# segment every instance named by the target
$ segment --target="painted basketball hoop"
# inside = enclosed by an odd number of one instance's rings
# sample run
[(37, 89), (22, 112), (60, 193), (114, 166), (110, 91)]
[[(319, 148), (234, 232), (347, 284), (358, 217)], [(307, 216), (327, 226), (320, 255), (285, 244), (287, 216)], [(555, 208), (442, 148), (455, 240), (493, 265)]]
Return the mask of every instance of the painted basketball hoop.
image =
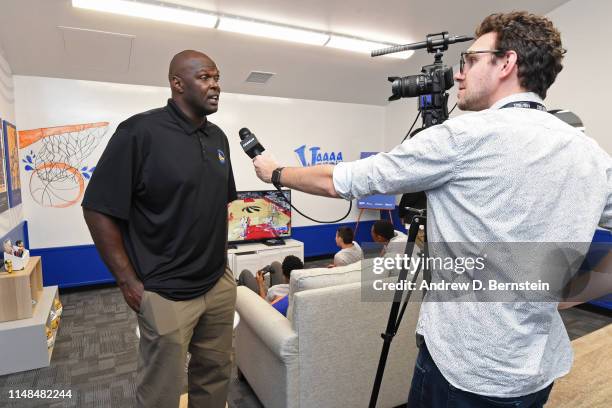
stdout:
[(26, 171), (31, 172), (29, 186), (33, 200), (44, 207), (66, 208), (79, 202), (83, 195), (85, 187), (85, 179), (89, 179), (96, 167), (86, 167), (85, 162), (102, 140), (108, 129), (109, 122), (92, 123), (62, 126), (19, 131), (19, 146), (21, 150), (35, 144), (39, 146), (35, 153), (32, 149), (28, 154), (22, 155)]

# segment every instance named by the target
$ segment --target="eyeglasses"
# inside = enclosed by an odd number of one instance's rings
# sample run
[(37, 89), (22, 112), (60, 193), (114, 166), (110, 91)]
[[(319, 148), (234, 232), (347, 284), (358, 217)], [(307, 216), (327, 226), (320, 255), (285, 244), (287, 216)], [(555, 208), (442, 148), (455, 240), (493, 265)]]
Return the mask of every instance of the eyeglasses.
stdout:
[[(474, 54), (491, 53), (495, 54), (499, 56), (503, 55), (506, 51), (502, 50), (481, 50), (477, 51), (466, 51), (461, 53), (460, 58), (460, 73), (462, 74), (464, 73), (464, 69), (466, 65), (465, 56), (469, 56)], [(468, 62), (470, 66), (472, 63), (468, 58)]]

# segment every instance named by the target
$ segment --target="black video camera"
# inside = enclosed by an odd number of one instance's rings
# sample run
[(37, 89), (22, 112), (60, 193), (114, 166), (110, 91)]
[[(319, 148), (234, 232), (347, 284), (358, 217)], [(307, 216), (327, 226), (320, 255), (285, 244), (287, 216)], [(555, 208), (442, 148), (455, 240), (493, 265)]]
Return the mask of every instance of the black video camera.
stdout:
[(429, 53), (435, 53), (434, 64), (423, 66), (420, 74), (401, 77), (389, 77), (388, 79), (392, 84), (392, 95), (388, 101), (393, 101), (405, 97), (419, 97), (418, 109), (423, 116), (423, 128), (443, 123), (448, 117), (448, 91), (454, 84), (452, 68), (442, 64), (443, 52), (447, 50), (449, 44), (472, 40), (472, 37), (464, 36), (449, 36), (447, 32), (434, 34), (428, 34), (425, 41), (417, 43), (397, 46), (371, 52), (373, 57), (402, 51), (426, 48)]
[(452, 87), (454, 83), (452, 68), (439, 64), (433, 64), (422, 67), (421, 74), (413, 75), (402, 77), (389, 77), (388, 79), (392, 84), (392, 96), (388, 98), (391, 101), (406, 97), (413, 97), (434, 94), (441, 94)]

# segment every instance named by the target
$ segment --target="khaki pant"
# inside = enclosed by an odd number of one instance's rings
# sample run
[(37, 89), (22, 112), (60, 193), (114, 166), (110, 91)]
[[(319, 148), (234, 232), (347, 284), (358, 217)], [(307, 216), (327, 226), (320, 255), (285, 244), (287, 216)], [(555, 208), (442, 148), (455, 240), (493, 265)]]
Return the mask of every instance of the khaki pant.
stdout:
[(231, 370), (231, 355), (233, 323), (236, 295), (236, 285), (231, 271), (227, 270), (215, 286), (205, 294), (197, 298), (185, 301), (171, 301), (153, 292), (144, 291), (138, 321), (141, 336), (139, 347), (138, 370), (136, 382), (137, 406), (141, 408), (178, 408), (183, 384), (187, 350), (191, 353), (188, 369), (189, 408), (221, 408), (225, 407)]

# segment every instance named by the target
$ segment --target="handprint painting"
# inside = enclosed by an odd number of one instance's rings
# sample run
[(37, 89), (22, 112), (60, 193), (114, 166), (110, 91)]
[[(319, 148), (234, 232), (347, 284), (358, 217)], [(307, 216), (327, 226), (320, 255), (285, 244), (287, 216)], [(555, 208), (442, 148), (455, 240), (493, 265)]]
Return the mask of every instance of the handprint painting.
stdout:
[(77, 124), (19, 131), (19, 147), (22, 152), (21, 159), (25, 173), (29, 178), (29, 190), (33, 200), (42, 207), (65, 208), (80, 203), (85, 189), (85, 185), (95, 169), (95, 164), (91, 163), (90, 156), (102, 141), (108, 130), (109, 122), (99, 122), (95, 123)]

